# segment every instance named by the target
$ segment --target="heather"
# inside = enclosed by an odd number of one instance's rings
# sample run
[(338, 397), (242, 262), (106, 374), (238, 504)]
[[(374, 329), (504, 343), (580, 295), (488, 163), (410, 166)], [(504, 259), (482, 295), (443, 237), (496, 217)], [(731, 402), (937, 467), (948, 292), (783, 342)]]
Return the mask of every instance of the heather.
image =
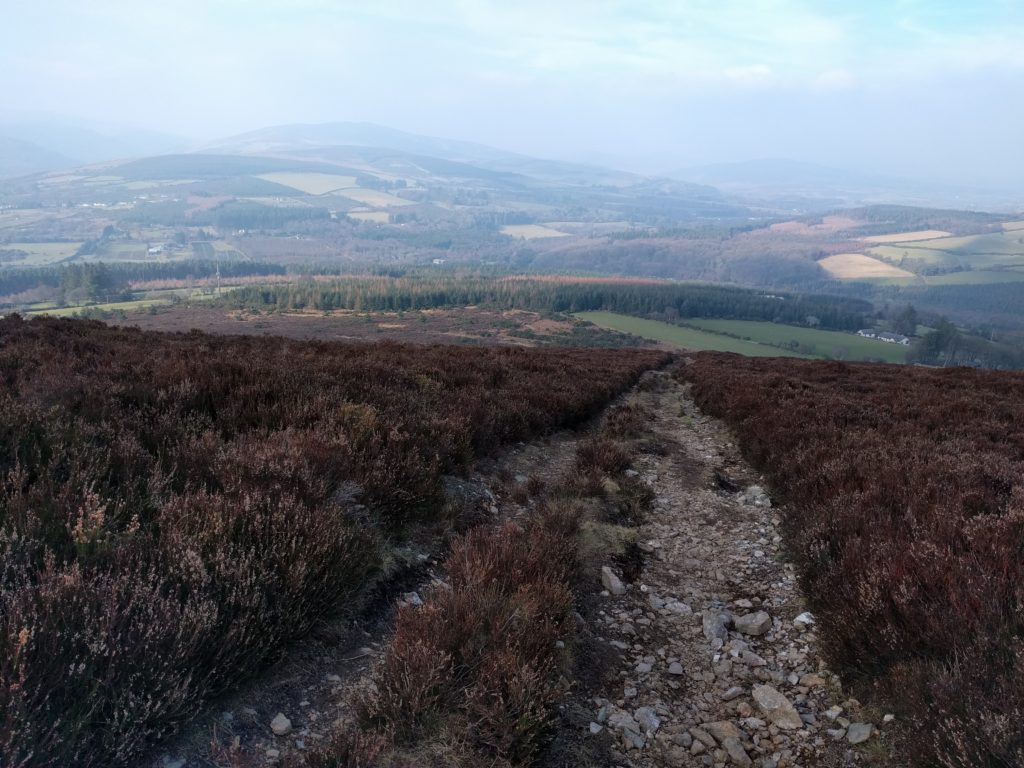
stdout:
[(0, 321), (0, 750), (4, 766), (125, 765), (195, 711), (203, 700), (259, 670), (323, 616), (350, 608), (380, 568), (387, 542), (428, 530), (435, 535), (449, 525), (439, 479), (502, 445), (584, 421), (664, 357), (659, 353), (358, 345), (117, 330), (93, 322), (10, 318)]
[(897, 714), (908, 754), (918, 765), (966, 766), (1014, 766), (1024, 764), (1024, 645), (1024, 376), (964, 369), (899, 369), (889, 366), (750, 359), (706, 353), (681, 370), (701, 407), (731, 425), (747, 457), (769, 477), (774, 491), (784, 499), (788, 544), (821, 625), (822, 641), (836, 664), (870, 696)]

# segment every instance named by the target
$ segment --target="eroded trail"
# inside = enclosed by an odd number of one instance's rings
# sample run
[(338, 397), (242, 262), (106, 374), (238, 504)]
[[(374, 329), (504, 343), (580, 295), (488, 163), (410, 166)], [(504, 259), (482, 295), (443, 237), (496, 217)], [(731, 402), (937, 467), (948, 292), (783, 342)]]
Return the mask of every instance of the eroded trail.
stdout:
[[(656, 374), (656, 384), (635, 396), (651, 414), (650, 429), (660, 451), (638, 455), (634, 465), (658, 496), (638, 534), (638, 546), (645, 554), (642, 568), (620, 595), (605, 592), (589, 623), (597, 637), (620, 651), (618, 668), (606, 676), (602, 692), (588, 691), (592, 722), (584, 726), (593, 739), (608, 739), (608, 754), (613, 764), (635, 766), (837, 766), (861, 762), (864, 756), (852, 744), (870, 737), (872, 726), (860, 722), (857, 702), (842, 700), (837, 679), (826, 670), (817, 650), (815, 631), (792, 573), (781, 561), (777, 513), (720, 423), (701, 414), (680, 384), (666, 373)], [(605, 587), (619, 592), (613, 580), (606, 580)]]

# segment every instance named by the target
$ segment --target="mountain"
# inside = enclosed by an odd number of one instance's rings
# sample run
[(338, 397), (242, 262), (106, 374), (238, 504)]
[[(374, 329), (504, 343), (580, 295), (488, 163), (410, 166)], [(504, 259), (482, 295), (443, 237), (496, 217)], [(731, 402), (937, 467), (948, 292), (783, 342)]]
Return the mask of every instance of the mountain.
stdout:
[(823, 191), (833, 188), (845, 188), (855, 185), (875, 185), (892, 183), (892, 179), (800, 161), (776, 158), (768, 158), (739, 162), (713, 164), (681, 169), (668, 174), (672, 177), (695, 182), (726, 186), (747, 187), (767, 187), (784, 189), (805, 188), (816, 188)]
[(92, 163), (124, 158), (157, 155), (181, 149), (185, 142), (180, 138), (157, 132), (113, 126), (96, 129), (70, 122), (2, 122), (0, 126), (0, 135), (32, 144), (72, 160), (66, 166)]
[(333, 122), (320, 124), (294, 124), (269, 127), (222, 139), (201, 147), (203, 152), (255, 154), (291, 152), (329, 146), (353, 146), (386, 148), (414, 154), (439, 157), (460, 162), (492, 161), (515, 158), (514, 154), (476, 143), (418, 135), (379, 125), (362, 122)]
[(0, 135), (0, 177), (14, 177), (71, 167), (75, 165), (75, 161), (59, 153), (33, 143), (16, 138)]
[(321, 124), (297, 124), (269, 127), (218, 140), (199, 147), (199, 151), (218, 154), (283, 155), (308, 157), (323, 156), (325, 148), (329, 148), (333, 162), (349, 161), (344, 148), (353, 148), (349, 154), (361, 155), (355, 148), (388, 150), (424, 158), (433, 158), (469, 165), (495, 172), (528, 176), (540, 180), (576, 185), (624, 186), (642, 182), (642, 176), (593, 165), (536, 158), (472, 142), (420, 135), (366, 122), (334, 122)]
[(832, 208), (887, 203), (926, 207), (945, 207), (975, 210), (1018, 210), (1021, 199), (1020, 194), (971, 186), (889, 176), (856, 170), (844, 169), (791, 159), (770, 158), (747, 161), (704, 165), (679, 169), (666, 175), (690, 182), (712, 185), (749, 203), (767, 205), (782, 209), (824, 210)]

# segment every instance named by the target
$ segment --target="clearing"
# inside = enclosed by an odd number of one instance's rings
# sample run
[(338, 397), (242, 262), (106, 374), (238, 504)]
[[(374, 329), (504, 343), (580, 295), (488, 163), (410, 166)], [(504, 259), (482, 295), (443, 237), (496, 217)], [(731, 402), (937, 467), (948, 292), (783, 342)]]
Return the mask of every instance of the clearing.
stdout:
[(500, 228), (502, 233), (512, 237), (517, 237), (525, 239), (535, 239), (559, 237), (566, 237), (570, 235), (547, 226), (536, 224), (524, 224), (522, 225), (506, 225)]
[(841, 279), (861, 279), (903, 277), (915, 278), (913, 273), (867, 255), (859, 253), (845, 253), (830, 256), (818, 261), (820, 265), (834, 277)]

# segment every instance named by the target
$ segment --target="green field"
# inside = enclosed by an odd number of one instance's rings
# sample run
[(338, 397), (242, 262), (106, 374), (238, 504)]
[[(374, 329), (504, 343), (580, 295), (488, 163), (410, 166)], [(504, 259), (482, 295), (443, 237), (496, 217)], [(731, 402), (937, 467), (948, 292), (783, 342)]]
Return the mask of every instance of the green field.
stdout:
[(687, 327), (610, 312), (595, 311), (575, 314), (577, 318), (593, 323), (597, 326), (679, 346), (696, 351), (718, 351), (733, 352), (748, 356), (766, 356), (811, 357), (786, 350), (770, 347), (750, 341), (746, 341)]
[[(141, 299), (129, 301), (57, 308), (52, 307), (52, 303), (43, 303), (31, 305), (23, 311), (26, 315), (46, 315), (60, 317), (72, 317), (87, 311), (115, 311), (119, 310), (127, 312), (143, 310), (152, 307), (168, 305), (172, 303), (169, 299)], [(51, 306), (43, 306), (47, 304)]]
[(82, 242), (13, 242), (6, 244), (0, 244), (0, 250), (22, 251), (28, 254), (22, 260), (8, 264), (22, 266), (42, 266), (60, 262), (73, 256), (81, 246)]
[(688, 319), (687, 324), (714, 333), (731, 334), (763, 344), (788, 344), (795, 342), (808, 350), (813, 350), (812, 355), (837, 359), (857, 360), (872, 359), (895, 363), (904, 363), (907, 347), (861, 337), (854, 334), (766, 322), (714, 319)]
[(1018, 229), (998, 233), (942, 238), (920, 242), (903, 243), (877, 246), (867, 250), (871, 255), (896, 265), (907, 259), (928, 265), (949, 268), (959, 267), (964, 269), (981, 271), (1024, 264), (1024, 234)]

